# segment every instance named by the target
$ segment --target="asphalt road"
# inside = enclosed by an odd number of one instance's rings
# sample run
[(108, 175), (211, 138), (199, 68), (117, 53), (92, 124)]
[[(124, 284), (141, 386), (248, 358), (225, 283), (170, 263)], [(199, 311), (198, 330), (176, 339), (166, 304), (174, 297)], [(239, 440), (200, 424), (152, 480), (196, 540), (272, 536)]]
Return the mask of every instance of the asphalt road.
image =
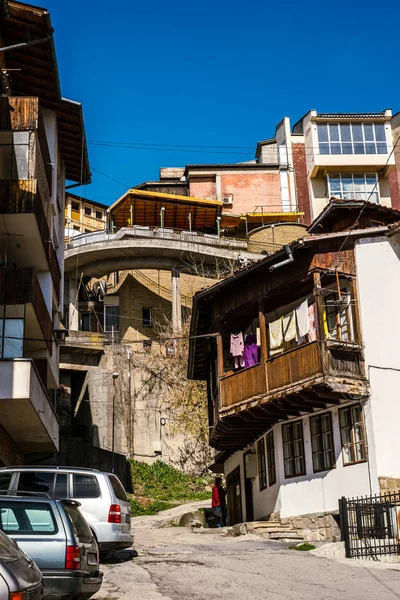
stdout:
[(106, 575), (101, 592), (95, 596), (96, 600), (280, 600), (288, 599), (305, 600), (391, 600), (400, 599), (400, 571), (389, 567), (379, 568), (374, 565), (360, 566), (358, 561), (347, 564), (335, 560), (315, 557), (309, 554), (288, 549), (287, 544), (262, 540), (252, 535), (234, 538), (222, 536), (217, 530), (192, 531), (176, 527), (164, 528), (137, 528), (135, 532), (137, 554), (127, 551), (119, 553), (101, 567)]

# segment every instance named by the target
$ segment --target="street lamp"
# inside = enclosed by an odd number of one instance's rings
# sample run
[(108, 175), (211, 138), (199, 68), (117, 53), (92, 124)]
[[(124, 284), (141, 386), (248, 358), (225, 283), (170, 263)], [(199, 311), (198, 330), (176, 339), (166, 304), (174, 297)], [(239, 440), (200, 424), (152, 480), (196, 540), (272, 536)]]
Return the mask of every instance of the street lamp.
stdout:
[(113, 383), (113, 387), (112, 410), (112, 469), (112, 473), (115, 473), (115, 382), (116, 380), (119, 376), (119, 372), (114, 372), (112, 373)]

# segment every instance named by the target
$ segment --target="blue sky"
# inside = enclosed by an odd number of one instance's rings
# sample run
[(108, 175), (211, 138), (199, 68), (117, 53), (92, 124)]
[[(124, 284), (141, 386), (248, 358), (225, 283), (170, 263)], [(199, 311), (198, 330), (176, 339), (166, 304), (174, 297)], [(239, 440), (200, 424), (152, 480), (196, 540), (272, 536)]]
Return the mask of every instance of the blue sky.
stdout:
[[(378, 4), (357, 0), (340, 0), (333, 2), (301, 1), (244, 3), (237, 0), (205, 0), (201, 2), (120, 0), (116, 2), (101, 0), (43, 0), (40, 4), (50, 10), (53, 23), (63, 96), (82, 102), (88, 141), (176, 145), (175, 149), (130, 149), (89, 144), (89, 156), (93, 174), (93, 184), (72, 191), (109, 205), (129, 187), (146, 180), (157, 179), (160, 167), (200, 163), (236, 162), (253, 158), (256, 141), (274, 136), (275, 126), (283, 116), (290, 116), (292, 124), (312, 108), (324, 112), (400, 110), (400, 79), (396, 76), (398, 51), (396, 27), (400, 14), (399, 2), (392, 0), (386, 1), (384, 12), (377, 10)], [(228, 148), (189, 149), (181, 146), (224, 146)], [(94, 168), (119, 181), (122, 185), (103, 176)]]

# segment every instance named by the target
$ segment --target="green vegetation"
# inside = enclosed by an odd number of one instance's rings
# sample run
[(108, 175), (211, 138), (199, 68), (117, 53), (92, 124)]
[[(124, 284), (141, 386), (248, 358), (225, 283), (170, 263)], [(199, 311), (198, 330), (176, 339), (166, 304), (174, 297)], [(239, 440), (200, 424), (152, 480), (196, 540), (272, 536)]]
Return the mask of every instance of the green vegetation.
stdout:
[(304, 542), (304, 543), (298, 545), (290, 546), (289, 548), (294, 550), (303, 551), (310, 551), (315, 549), (316, 547), (308, 542)]
[(211, 489), (213, 478), (209, 476), (197, 477), (188, 475), (159, 460), (151, 465), (134, 460), (130, 461), (132, 482), (134, 493), (130, 500), (132, 516), (152, 515), (177, 505), (192, 501), (211, 499)]

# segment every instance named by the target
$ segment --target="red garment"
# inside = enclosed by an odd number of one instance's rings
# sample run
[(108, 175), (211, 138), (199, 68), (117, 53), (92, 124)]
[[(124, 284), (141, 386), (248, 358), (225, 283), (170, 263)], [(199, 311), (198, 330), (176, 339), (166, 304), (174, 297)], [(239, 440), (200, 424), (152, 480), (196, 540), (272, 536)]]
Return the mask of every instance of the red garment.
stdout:
[(220, 501), (219, 496), (218, 487), (214, 485), (212, 489), (212, 508), (216, 508), (216, 507), (220, 506)]

